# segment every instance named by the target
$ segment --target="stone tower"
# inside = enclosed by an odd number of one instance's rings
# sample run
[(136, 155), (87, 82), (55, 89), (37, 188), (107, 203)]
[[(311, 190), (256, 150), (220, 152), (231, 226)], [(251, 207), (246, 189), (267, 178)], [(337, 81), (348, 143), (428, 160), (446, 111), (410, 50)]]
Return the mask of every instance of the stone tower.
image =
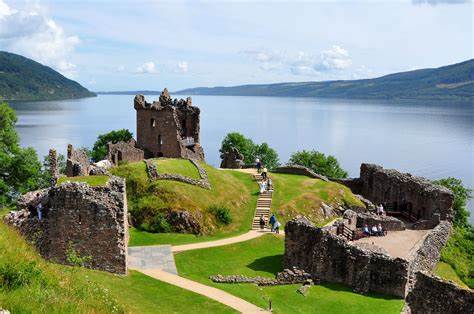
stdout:
[(204, 160), (204, 152), (200, 144), (200, 108), (192, 106), (192, 102), (190, 96), (185, 100), (171, 99), (167, 90), (165, 88), (158, 100), (151, 103), (147, 103), (143, 95), (137, 95), (134, 100), (134, 107), (137, 112), (137, 146), (144, 150), (146, 158), (158, 157), (181, 158), (188, 158), (200, 160)]

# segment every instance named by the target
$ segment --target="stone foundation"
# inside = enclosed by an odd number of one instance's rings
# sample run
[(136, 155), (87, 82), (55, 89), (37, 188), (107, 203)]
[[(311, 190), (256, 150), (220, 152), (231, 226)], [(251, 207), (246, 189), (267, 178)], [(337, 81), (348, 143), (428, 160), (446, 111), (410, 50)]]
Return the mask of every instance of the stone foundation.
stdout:
[(207, 173), (205, 169), (196, 161), (192, 159), (188, 159), (197, 169), (200, 176), (200, 180), (198, 180), (177, 174), (160, 174), (154, 160), (145, 160), (146, 167), (148, 175), (151, 180), (172, 180), (198, 186), (205, 189), (211, 189), (211, 185), (208, 179)]
[[(116, 273), (125, 274), (127, 269), (128, 224), (127, 219), (127, 204), (125, 186), (125, 180), (113, 176), (104, 187), (92, 187), (84, 183), (65, 183), (58, 186), (35, 192), (27, 193), (19, 200), (17, 212), (13, 212), (5, 217), (5, 222), (15, 227), (36, 246), (40, 254), (46, 259), (63, 264), (71, 264), (71, 254), (82, 258), (86, 267)], [(42, 204), (41, 219), (39, 219), (38, 204)]]
[(291, 174), (304, 175), (312, 178), (319, 179), (325, 181), (329, 181), (328, 178), (322, 175), (316, 173), (310, 169), (306, 167), (299, 165), (291, 164), (287, 164), (289, 165), (278, 167), (272, 172), (279, 173)]

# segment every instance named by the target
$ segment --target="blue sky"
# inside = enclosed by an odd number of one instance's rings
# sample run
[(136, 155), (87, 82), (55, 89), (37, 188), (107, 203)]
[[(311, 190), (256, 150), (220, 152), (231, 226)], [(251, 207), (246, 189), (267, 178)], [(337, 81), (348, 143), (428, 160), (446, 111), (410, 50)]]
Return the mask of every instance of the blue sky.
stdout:
[(48, 0), (30, 1), (0, 0), (0, 49), (21, 54), (48, 65), (95, 91), (106, 90), (161, 89), (166, 86), (171, 90), (199, 86), (234, 85), (240, 84), (363, 78), (418, 68), (441, 66), (473, 58), (473, 1), (458, 0), (366, 1), (225, 1), (58, 1)]

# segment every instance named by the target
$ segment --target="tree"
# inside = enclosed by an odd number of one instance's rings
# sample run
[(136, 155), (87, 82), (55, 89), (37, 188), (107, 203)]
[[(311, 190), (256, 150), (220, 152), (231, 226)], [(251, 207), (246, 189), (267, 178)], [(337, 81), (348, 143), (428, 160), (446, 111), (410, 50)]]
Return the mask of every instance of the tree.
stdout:
[(19, 144), (19, 138), (15, 129), (15, 125), (17, 118), (14, 110), (5, 103), (0, 103), (0, 205), (5, 205), (12, 202), (22, 193), (39, 188), (41, 181), (41, 164), (35, 151), (33, 148), (21, 148)]
[(253, 164), (255, 157), (254, 151), (255, 149), (255, 145), (252, 140), (247, 138), (243, 135), (237, 132), (233, 132), (226, 135), (222, 142), (220, 150), (220, 156), (222, 160), (224, 158), (224, 154), (230, 150), (233, 147), (237, 148), (244, 157), (244, 163), (247, 165)]
[(310, 151), (302, 150), (304, 151), (299, 151), (292, 154), (289, 161), (290, 164), (295, 164), (307, 167), (317, 173), (328, 177), (335, 178), (345, 178), (349, 175), (345, 170), (341, 168), (336, 158), (330, 155), (326, 156), (326, 155), (320, 152), (316, 151)]
[(108, 133), (99, 135), (97, 140), (94, 144), (91, 154), (93, 161), (97, 162), (106, 158), (107, 152), (107, 145), (109, 142), (116, 143), (122, 141), (127, 142), (133, 138), (133, 134), (129, 130), (125, 129), (121, 129), (119, 130), (115, 130)]
[(469, 226), (468, 218), (470, 214), (466, 207), (467, 202), (471, 197), (472, 190), (468, 189), (463, 185), (462, 180), (451, 177), (434, 181), (434, 183), (446, 187), (452, 191), (454, 195), (454, 204), (453, 202), (454, 217), (453, 222), (455, 226), (464, 228)]
[(269, 170), (272, 169), (276, 168), (279, 164), (279, 158), (277, 152), (273, 149), (266, 143), (261, 143), (263, 144), (257, 145), (255, 146), (254, 151), (255, 154), (254, 159), (259, 158), (264, 166), (268, 168)]

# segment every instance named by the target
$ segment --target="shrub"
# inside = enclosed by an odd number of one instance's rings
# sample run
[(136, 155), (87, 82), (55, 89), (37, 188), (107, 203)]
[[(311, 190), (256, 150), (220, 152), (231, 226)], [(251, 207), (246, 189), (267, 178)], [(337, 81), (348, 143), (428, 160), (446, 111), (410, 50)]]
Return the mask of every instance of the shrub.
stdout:
[(289, 161), (290, 164), (295, 164), (307, 167), (317, 173), (328, 177), (335, 178), (345, 178), (349, 175), (345, 170), (341, 168), (336, 158), (330, 155), (326, 156), (326, 155), (320, 152), (316, 151), (310, 151), (302, 150), (304, 151), (299, 151), (292, 154)]
[(148, 232), (157, 233), (164, 233), (171, 232), (172, 230), (171, 226), (162, 213), (156, 213), (151, 219), (147, 219), (142, 223), (140, 225), (140, 229)]
[(107, 152), (107, 143), (111, 142), (116, 143), (122, 141), (126, 142), (133, 138), (133, 134), (129, 130), (125, 129), (118, 130), (112, 131), (108, 133), (99, 135), (97, 140), (94, 144), (91, 155), (93, 161), (97, 162), (106, 158)]
[(41, 276), (41, 270), (37, 266), (35, 262), (22, 262), (14, 264), (10, 263), (7, 263), (0, 265), (0, 287), (9, 290), (11, 290), (28, 285), (28, 284), (37, 279)]
[(221, 206), (212, 206), (207, 210), (212, 213), (219, 222), (223, 224), (228, 225), (233, 222), (232, 221), (232, 217), (229, 209), (225, 207)]
[(90, 256), (81, 256), (74, 248), (72, 242), (68, 242), (68, 248), (66, 253), (66, 257), (67, 261), (70, 265), (75, 266), (83, 267), (90, 263), (92, 261), (92, 257)]

